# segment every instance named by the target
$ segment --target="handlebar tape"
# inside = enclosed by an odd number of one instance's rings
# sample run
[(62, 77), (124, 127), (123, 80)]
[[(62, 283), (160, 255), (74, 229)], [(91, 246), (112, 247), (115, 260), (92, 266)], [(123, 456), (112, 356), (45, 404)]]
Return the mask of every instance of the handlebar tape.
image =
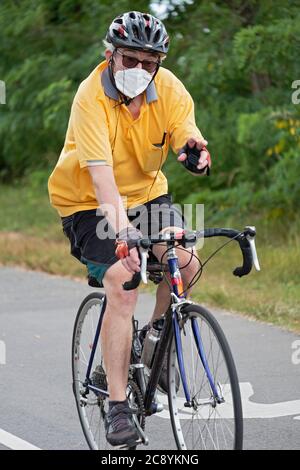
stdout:
[(127, 291), (130, 290), (132, 290), (138, 287), (140, 283), (141, 279), (141, 275), (140, 272), (135, 272), (131, 280), (124, 283), (123, 284), (123, 289)]
[(243, 258), (243, 264), (241, 267), (237, 267), (233, 272), (234, 275), (240, 277), (249, 274), (252, 268), (253, 261), (252, 256), (251, 248), (249, 242), (246, 238), (244, 238), (238, 240), (242, 252)]

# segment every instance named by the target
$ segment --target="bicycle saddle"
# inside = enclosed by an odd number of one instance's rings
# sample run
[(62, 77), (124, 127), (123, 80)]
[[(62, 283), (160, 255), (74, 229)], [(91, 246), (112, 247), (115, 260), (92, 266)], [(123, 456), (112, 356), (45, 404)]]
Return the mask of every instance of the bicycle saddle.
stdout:
[[(163, 276), (162, 275), (162, 271), (167, 272), (169, 271), (168, 265), (159, 263), (158, 259), (155, 256), (150, 250), (149, 252), (149, 256), (147, 264), (147, 270), (149, 273), (149, 279), (153, 281), (154, 283), (158, 283), (162, 280)], [(95, 277), (89, 275), (87, 276), (88, 284), (89, 286), (95, 288), (102, 288), (98, 281)]]

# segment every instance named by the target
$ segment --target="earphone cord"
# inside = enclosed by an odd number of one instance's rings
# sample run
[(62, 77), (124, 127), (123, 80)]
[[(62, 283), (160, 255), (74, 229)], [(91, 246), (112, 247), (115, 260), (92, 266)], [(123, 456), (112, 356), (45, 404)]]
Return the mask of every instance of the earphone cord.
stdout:
[[(123, 97), (120, 93), (121, 101), (114, 106), (114, 108), (119, 107), (119, 111), (118, 113), (116, 125), (114, 138), (112, 148), (112, 156), (114, 152), (117, 135), (118, 126), (121, 109), (120, 105), (124, 104), (127, 106), (134, 99), (125, 97)], [(152, 183), (147, 196), (147, 201), (145, 202), (149, 202), (149, 197), (151, 193), (153, 187), (157, 179), (159, 173), (161, 169), (163, 156), (163, 148), (161, 148), (160, 163), (154, 179)], [(115, 84), (112, 67), (113, 55), (112, 56), (109, 65), (109, 72), (112, 82)], [(158, 67), (153, 77), (152, 78), (151, 82), (153, 81), (158, 71), (159, 67)]]
[[(117, 118), (116, 126), (115, 129), (115, 133), (113, 142), (112, 147), (112, 156), (114, 153), (115, 145), (116, 141), (118, 126), (120, 114), (121, 108), (119, 107)], [(114, 110), (116, 107), (115, 105)]]
[(163, 152), (163, 148), (161, 148), (160, 162), (159, 167), (157, 171), (154, 179), (151, 185), (150, 189), (148, 193), (147, 200), (146, 202), (149, 202), (149, 197), (151, 193), (153, 187), (157, 179), (159, 173), (161, 169), (162, 164)]

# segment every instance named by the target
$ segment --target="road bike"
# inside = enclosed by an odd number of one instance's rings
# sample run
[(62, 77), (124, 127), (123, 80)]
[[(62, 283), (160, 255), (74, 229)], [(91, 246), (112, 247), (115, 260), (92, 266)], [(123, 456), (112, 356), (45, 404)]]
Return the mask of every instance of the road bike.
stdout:
[[(211, 228), (200, 231), (167, 232), (157, 237), (128, 241), (128, 248), (137, 247), (141, 258), (141, 271), (134, 274), (132, 280), (123, 284), (125, 290), (136, 289), (141, 280), (146, 283), (148, 278), (158, 284), (164, 277), (170, 285), (170, 305), (163, 318), (163, 324), (150, 369), (141, 362), (142, 352), (138, 321), (133, 318), (133, 328), (132, 347), (127, 389), (127, 398), (134, 413), (133, 417), (140, 439), (129, 448), (134, 449), (140, 444), (147, 445), (149, 440), (146, 434), (146, 417), (168, 410), (177, 450), (202, 450), (243, 449), (243, 421), (241, 397), (237, 372), (229, 345), (217, 320), (207, 309), (188, 299), (185, 292), (200, 279), (204, 265), (213, 255), (200, 265), (199, 271), (185, 291), (183, 285), (176, 250), (194, 246), (199, 238), (224, 237), (230, 238), (223, 246), (234, 240), (238, 242), (243, 256), (243, 265), (234, 269), (233, 274), (240, 277), (249, 273), (254, 263), (256, 270), (260, 269), (255, 246), (256, 228), (248, 226), (242, 231), (223, 228)], [(89, 448), (94, 450), (111, 449), (105, 438), (104, 420), (108, 409), (108, 387), (101, 347), (100, 334), (106, 303), (105, 293), (93, 292), (84, 299), (79, 308), (74, 327), (72, 349), (73, 390), (81, 425)], [(162, 404), (156, 392), (166, 353), (168, 376), (168, 399)], [(159, 242), (166, 245), (167, 263), (160, 263), (151, 256), (151, 247)], [(97, 281), (90, 279), (90, 285), (97, 286)]]

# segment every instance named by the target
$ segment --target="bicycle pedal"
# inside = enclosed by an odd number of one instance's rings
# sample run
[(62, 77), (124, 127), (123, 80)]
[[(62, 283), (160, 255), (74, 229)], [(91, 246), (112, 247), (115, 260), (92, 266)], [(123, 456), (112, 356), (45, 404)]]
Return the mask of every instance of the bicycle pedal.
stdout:
[(137, 429), (140, 437), (141, 438), (137, 441), (139, 445), (140, 443), (145, 445), (146, 446), (149, 444), (149, 440), (145, 433), (140, 426), (137, 426)]
[(156, 402), (152, 402), (150, 409), (146, 413), (147, 416), (151, 416), (158, 413), (162, 412), (164, 409), (164, 408), (163, 404), (158, 401), (154, 401)]
[(158, 413), (162, 412), (164, 409), (164, 408), (163, 404), (159, 402), (155, 402), (154, 404), (156, 408), (155, 414)]

